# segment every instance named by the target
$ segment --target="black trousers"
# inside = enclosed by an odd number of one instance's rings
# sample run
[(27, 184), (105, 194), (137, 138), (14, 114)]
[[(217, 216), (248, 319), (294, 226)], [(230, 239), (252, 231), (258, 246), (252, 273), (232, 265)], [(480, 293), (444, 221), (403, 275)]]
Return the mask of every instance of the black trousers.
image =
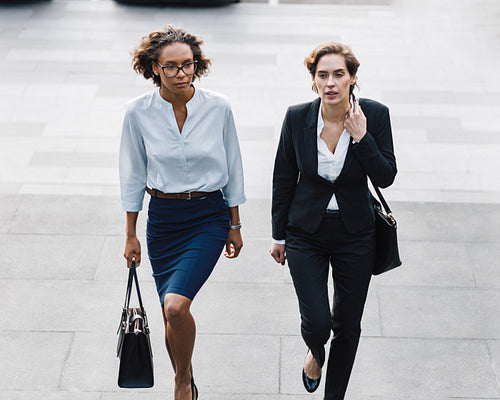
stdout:
[[(287, 260), (298, 299), (301, 318), (301, 332), (303, 338), (319, 365), (323, 367), (325, 360), (325, 345), (333, 332), (326, 375), (325, 400), (340, 400), (344, 398), (355, 357), (361, 332), (361, 320), (375, 257), (375, 248), (374, 227), (370, 227), (364, 231), (352, 235), (346, 231), (338, 213), (326, 213), (318, 230), (312, 234), (307, 233), (296, 227), (287, 228), (286, 241)], [(332, 264), (332, 272), (334, 287), (333, 306), (330, 310), (328, 294), (329, 264)]]

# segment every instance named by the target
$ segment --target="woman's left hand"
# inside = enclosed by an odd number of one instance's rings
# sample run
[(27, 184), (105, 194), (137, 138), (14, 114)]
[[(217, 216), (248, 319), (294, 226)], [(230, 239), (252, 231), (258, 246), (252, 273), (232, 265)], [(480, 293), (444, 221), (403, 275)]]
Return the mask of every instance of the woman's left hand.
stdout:
[(349, 110), (348, 116), (344, 121), (344, 127), (348, 133), (353, 139), (355, 142), (359, 142), (366, 134), (367, 128), (366, 118), (357, 100), (354, 100), (354, 110)]
[(243, 245), (241, 233), (240, 229), (230, 229), (229, 232), (228, 237), (226, 241), (226, 250), (224, 254), (226, 258), (236, 258), (239, 254)]

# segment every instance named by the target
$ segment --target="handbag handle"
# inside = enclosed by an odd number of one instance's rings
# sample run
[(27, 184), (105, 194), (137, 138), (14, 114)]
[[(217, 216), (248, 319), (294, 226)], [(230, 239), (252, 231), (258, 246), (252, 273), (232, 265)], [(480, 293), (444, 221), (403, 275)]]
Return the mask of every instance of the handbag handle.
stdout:
[(144, 314), (145, 312), (142, 301), (136, 270), (136, 266), (135, 259), (133, 259), (132, 264), (129, 270), (128, 282), (127, 287), (125, 300), (124, 309), (128, 309), (129, 307), (132, 289), (133, 284), (134, 280), (140, 308)]

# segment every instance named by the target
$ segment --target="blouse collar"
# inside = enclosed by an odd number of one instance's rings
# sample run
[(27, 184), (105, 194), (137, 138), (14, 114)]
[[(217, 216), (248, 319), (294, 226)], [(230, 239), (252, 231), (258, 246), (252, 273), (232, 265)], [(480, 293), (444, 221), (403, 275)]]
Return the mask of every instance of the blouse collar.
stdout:
[[(192, 97), (186, 104), (186, 106), (188, 110), (192, 109), (192, 107), (199, 103), (199, 98), (200, 96), (199, 91), (192, 83), (191, 85), (194, 89), (194, 93)], [(172, 103), (171, 103), (163, 98), (160, 93), (160, 87), (158, 87), (155, 91), (155, 96), (157, 99), (157, 103), (161, 106), (167, 106), (173, 109)]]

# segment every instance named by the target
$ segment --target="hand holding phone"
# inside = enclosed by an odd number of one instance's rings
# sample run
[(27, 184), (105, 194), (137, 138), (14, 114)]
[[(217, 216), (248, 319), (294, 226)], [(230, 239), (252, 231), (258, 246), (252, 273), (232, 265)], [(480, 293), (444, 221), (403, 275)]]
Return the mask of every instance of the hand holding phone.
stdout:
[(359, 142), (365, 135), (367, 130), (366, 123), (366, 118), (357, 100), (353, 94), (351, 94), (352, 98), (352, 108), (350, 109), (346, 118), (344, 121), (344, 127), (352, 138), (355, 143)]

